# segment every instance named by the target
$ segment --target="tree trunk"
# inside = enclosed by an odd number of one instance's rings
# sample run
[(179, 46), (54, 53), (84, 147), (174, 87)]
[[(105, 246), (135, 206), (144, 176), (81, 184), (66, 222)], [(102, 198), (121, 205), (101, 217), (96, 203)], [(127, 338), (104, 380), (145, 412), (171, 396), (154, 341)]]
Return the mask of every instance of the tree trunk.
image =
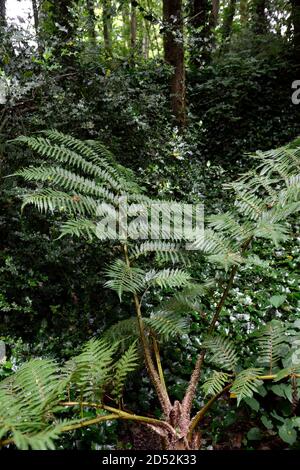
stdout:
[(240, 9), (239, 7), (240, 19), (241, 23), (244, 27), (247, 23), (248, 19), (248, 0), (240, 0)]
[(211, 24), (214, 29), (216, 27), (218, 23), (219, 15), (220, 1), (218, 0), (212, 0), (212, 7)]
[(6, 26), (6, 0), (0, 0), (0, 28)]
[(300, 0), (291, 0), (292, 11), (291, 14), (291, 18), (293, 26), (293, 39), (294, 53), (295, 61), (299, 66), (300, 67)]
[(108, 56), (112, 56), (112, 27), (111, 6), (111, 0), (103, 0), (103, 32), (104, 44), (105, 54)]
[(229, 2), (224, 10), (224, 18), (221, 33), (222, 31), (222, 43), (224, 43), (230, 38), (232, 31), (233, 20), (235, 15), (236, 7), (236, 0), (229, 0)]
[[(39, 36), (43, 39), (52, 44), (54, 48), (54, 53), (58, 60), (66, 67), (74, 67), (74, 45), (72, 41), (76, 34), (76, 26), (72, 12), (72, 7), (75, 2), (72, 0), (61, 0), (58, 2), (42, 2), (40, 6), (39, 31)], [(46, 28), (42, 26), (44, 22)]]
[(210, 25), (209, 18), (211, 13), (209, 4), (208, 0), (192, 0), (190, 3), (190, 23), (192, 28), (191, 33), (190, 61), (192, 66), (195, 68), (199, 68), (200, 65), (209, 61), (210, 57)]
[(252, 28), (255, 33), (258, 34), (262, 35), (267, 33), (268, 28), (268, 24), (265, 12), (266, 4), (267, 4), (267, 0), (252, 0)]
[(38, 35), (39, 25), (39, 7), (37, 1), (38, 0), (32, 0), (33, 17), (34, 21), (34, 25), (36, 33), (36, 35)]
[(136, 7), (136, 3), (135, 1), (131, 1), (131, 8), (130, 27), (130, 38), (131, 50), (131, 54), (134, 55), (136, 49), (137, 35), (137, 20)]
[(96, 38), (97, 40), (96, 33), (96, 22), (95, 9), (95, 5), (94, 0), (87, 0), (86, 6), (87, 10), (88, 17), (87, 22), (87, 28), (88, 34), (90, 41), (93, 45), (96, 45)]
[(182, 0), (163, 0), (163, 7), (164, 31), (164, 54), (166, 62), (173, 67), (173, 71), (170, 84), (171, 104), (172, 109), (177, 125), (181, 128), (185, 127), (186, 123), (185, 72), (184, 55), (183, 32)]

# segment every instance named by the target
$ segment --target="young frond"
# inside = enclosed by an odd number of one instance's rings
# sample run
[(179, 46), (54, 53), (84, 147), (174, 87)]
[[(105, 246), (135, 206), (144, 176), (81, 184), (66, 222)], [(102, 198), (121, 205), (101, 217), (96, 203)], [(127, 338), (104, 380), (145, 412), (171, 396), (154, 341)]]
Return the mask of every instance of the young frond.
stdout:
[(212, 395), (212, 396), (216, 395), (222, 391), (226, 383), (228, 383), (229, 379), (230, 379), (230, 375), (226, 373), (218, 371), (213, 371), (212, 375), (207, 379), (203, 385), (203, 388), (206, 396)]
[(210, 360), (219, 367), (226, 370), (234, 371), (238, 360), (238, 357), (236, 352), (234, 346), (231, 341), (226, 338), (219, 336), (209, 336), (204, 342), (203, 347), (208, 350)]
[(123, 292), (127, 292), (136, 293), (140, 292), (145, 286), (145, 274), (143, 270), (139, 268), (130, 267), (124, 261), (117, 259), (119, 260), (114, 261), (110, 267), (106, 270), (106, 275), (109, 279), (104, 286), (116, 291), (121, 301)]
[(232, 394), (236, 395), (237, 399), (237, 404), (239, 405), (241, 401), (245, 398), (251, 398), (255, 392), (257, 392), (259, 386), (264, 382), (257, 377), (262, 372), (262, 368), (250, 368), (245, 370), (244, 370), (238, 374), (232, 386), (231, 390), (230, 390)]

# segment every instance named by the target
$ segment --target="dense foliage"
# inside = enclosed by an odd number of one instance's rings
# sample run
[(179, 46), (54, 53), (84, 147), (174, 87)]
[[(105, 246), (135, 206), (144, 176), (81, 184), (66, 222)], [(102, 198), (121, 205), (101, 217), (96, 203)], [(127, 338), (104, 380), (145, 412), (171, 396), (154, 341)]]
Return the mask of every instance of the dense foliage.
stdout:
[[(299, 78), (300, 8), (295, 0), (283, 3), (278, 0), (230, 2), (120, 0), (0, 1), (0, 379), (0, 439), (13, 448), (53, 448), (154, 447), (160, 445), (161, 434), (181, 424), (168, 417), (160, 389), (165, 382), (172, 408), (183, 401), (200, 354), (204, 362), (192, 402), (189, 433), (190, 445), (218, 449), (230, 448), (265, 449), (299, 447), (298, 359), (300, 301), (299, 284), (299, 159), (300, 107), (291, 98), (296, 88), (292, 83)], [(193, 251), (186, 251), (177, 240), (128, 244), (129, 267), (121, 243), (102, 240), (96, 229), (98, 201), (113, 204), (124, 193), (132, 202), (175, 201), (181, 203), (204, 203), (208, 231)], [(136, 316), (134, 295), (140, 298), (145, 333), (153, 363), (158, 352), (165, 373), (156, 378), (147, 361)], [(213, 336), (206, 338), (228, 281), (230, 285)], [(123, 414), (130, 409), (144, 420), (153, 420), (151, 431)], [(31, 12), (17, 19), (12, 3)], [(34, 388), (32, 377), (40, 377), (44, 393)], [(96, 402), (98, 406), (60, 405), (70, 402)], [(82, 422), (92, 420), (103, 424), (83, 427)], [(89, 388), (95, 379), (98, 396)], [(106, 423), (106, 414), (115, 415)]]

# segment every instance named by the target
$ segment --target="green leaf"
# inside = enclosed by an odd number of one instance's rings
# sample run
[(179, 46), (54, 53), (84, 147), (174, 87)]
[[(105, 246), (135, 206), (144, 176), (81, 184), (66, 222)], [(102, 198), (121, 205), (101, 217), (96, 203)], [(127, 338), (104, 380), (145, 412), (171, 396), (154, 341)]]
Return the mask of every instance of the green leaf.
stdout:
[(252, 397), (253, 398), (245, 398), (244, 400), (247, 405), (253, 410), (257, 412), (258, 412), (260, 408), (260, 404), (256, 399)]
[(292, 445), (296, 442), (297, 438), (297, 433), (295, 429), (288, 423), (286, 423), (280, 427), (279, 430), (279, 435), (282, 440), (290, 445)]
[(273, 424), (271, 420), (269, 419), (264, 415), (262, 417), (261, 415), (261, 420), (265, 427), (269, 430), (273, 428)]
[(286, 300), (287, 296), (285, 295), (275, 295), (271, 297), (270, 300), (271, 305), (275, 307), (275, 308), (279, 308)]
[(256, 441), (261, 439), (261, 432), (259, 428), (255, 427), (254, 427), (250, 429), (247, 434), (247, 439), (251, 441)]

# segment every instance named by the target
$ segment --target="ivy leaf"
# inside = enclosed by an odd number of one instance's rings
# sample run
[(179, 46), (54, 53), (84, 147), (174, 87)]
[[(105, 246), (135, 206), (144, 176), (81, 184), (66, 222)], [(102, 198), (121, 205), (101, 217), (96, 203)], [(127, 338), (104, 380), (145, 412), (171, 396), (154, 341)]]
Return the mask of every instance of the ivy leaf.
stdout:
[(270, 300), (271, 305), (276, 308), (280, 307), (286, 300), (286, 295), (275, 295), (271, 297)]

